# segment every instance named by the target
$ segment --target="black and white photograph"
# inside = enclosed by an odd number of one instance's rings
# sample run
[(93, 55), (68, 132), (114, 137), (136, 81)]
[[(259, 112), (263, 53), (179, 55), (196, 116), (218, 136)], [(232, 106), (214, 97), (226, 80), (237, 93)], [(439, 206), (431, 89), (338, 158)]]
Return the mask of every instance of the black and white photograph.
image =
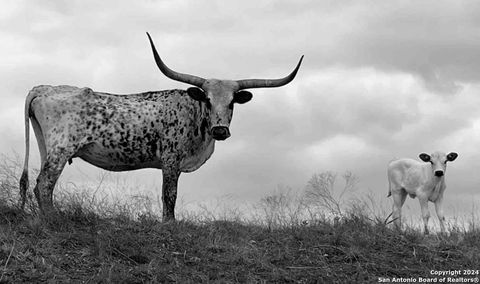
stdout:
[(0, 283), (479, 283), (480, 267), (480, 2), (463, 0), (419, 1), (408, 0), (312, 1), (261, 0), (255, 1), (184, 0), (98, 1), (0, 0), (0, 168)]

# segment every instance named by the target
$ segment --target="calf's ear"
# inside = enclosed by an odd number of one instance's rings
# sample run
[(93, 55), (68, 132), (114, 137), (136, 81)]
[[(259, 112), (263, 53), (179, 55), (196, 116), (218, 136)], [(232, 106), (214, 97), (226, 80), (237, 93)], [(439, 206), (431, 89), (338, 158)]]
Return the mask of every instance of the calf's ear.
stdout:
[(458, 156), (458, 154), (454, 152), (452, 152), (448, 154), (447, 157), (447, 161), (454, 161)]
[(431, 158), (430, 155), (429, 155), (425, 153), (421, 153), (419, 156), (420, 159), (425, 162), (430, 162)]
[(199, 88), (193, 87), (191, 87), (187, 89), (187, 94), (193, 99), (197, 101), (199, 101), (203, 102), (207, 101), (206, 95), (205, 95), (204, 91)]

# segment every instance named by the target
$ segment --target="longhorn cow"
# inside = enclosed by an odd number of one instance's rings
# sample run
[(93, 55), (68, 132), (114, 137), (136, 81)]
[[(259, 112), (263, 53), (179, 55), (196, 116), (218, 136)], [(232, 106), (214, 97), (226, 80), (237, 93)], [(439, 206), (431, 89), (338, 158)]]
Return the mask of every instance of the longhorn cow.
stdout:
[(42, 213), (47, 213), (53, 210), (53, 189), (66, 163), (71, 163), (73, 158), (79, 158), (93, 165), (109, 171), (127, 171), (145, 168), (153, 168), (162, 169), (163, 181), (162, 187), (163, 221), (175, 220), (174, 208), (177, 196), (177, 183), (181, 173), (194, 171), (203, 165), (213, 153), (216, 140), (226, 140), (230, 135), (229, 127), (235, 104), (243, 104), (251, 100), (253, 94), (244, 89), (281, 87), (294, 79), (304, 57), (302, 56), (295, 69), (286, 77), (279, 79), (261, 79), (229, 80), (207, 79), (174, 71), (166, 66), (158, 54), (150, 36), (147, 32), (156, 64), (162, 73), (171, 79), (194, 86), (184, 90), (165, 90), (126, 95), (120, 95), (93, 91), (89, 88), (80, 88), (69, 86), (37, 86), (30, 91), (25, 101), (25, 130), (26, 146), (24, 167), (20, 182), (21, 208), (25, 206), (28, 183), (29, 136), (29, 122), (31, 122), (36, 136), (41, 158), (41, 166), (34, 192)]

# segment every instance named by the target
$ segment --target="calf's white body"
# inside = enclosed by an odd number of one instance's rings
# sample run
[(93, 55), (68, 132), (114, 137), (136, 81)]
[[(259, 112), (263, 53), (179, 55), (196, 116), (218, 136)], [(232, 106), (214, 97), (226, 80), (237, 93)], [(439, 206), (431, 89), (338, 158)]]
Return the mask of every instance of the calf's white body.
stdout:
[(441, 232), (445, 232), (445, 219), (442, 205), (444, 192), (446, 188), (445, 180), (446, 164), (448, 161), (452, 161), (456, 159), (458, 154), (452, 152), (447, 155), (437, 151), (430, 155), (423, 153), (419, 155), (422, 162), (416, 160), (405, 158), (394, 160), (389, 163), (387, 172), (389, 184), (389, 192), (388, 196), (392, 196), (393, 200), (393, 215), (394, 221), (397, 227), (401, 228), (401, 209), (405, 201), (407, 194), (413, 198), (417, 197), (419, 200), (424, 226), (425, 235), (429, 233), (428, 226), (428, 222), (430, 215), (428, 207), (428, 201), (435, 203), (436, 213), (440, 223)]

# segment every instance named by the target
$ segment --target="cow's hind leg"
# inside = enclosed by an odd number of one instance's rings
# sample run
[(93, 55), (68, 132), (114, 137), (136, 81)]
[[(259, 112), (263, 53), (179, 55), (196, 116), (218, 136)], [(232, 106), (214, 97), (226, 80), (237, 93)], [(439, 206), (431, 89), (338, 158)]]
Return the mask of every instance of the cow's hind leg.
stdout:
[(405, 190), (401, 187), (400, 189), (392, 191), (393, 203), (393, 212), (392, 216), (394, 221), (395, 227), (400, 230), (402, 225), (401, 220), (401, 210), (404, 203), (406, 199), (407, 194)]
[(63, 154), (58, 154), (51, 154), (47, 155), (46, 160), (42, 164), (40, 172), (37, 178), (37, 183), (34, 189), (34, 192), (41, 211), (42, 213), (47, 214), (53, 212), (53, 192), (55, 185), (63, 170), (67, 161), (70, 156)]
[(178, 180), (180, 175), (180, 171), (175, 168), (166, 168), (168, 169), (163, 169), (162, 173), (163, 177), (162, 191), (163, 213), (163, 221), (175, 221), (175, 206), (177, 195), (177, 190)]

